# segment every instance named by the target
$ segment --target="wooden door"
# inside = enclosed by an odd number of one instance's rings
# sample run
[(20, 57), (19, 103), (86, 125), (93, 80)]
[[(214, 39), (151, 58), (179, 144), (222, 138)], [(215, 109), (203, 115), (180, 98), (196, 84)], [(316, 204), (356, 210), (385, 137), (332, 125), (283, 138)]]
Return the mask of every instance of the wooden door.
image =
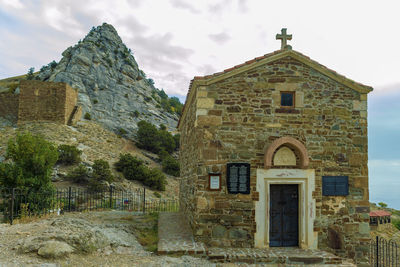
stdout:
[(270, 247), (279, 247), (298, 246), (298, 185), (270, 185), (270, 233), (269, 237), (270, 243)]

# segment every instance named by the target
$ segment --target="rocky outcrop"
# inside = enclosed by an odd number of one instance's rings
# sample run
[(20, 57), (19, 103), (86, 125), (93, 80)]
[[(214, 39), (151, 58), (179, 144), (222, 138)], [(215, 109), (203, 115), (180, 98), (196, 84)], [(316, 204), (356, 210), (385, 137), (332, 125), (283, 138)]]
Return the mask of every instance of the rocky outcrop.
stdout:
[(89, 113), (91, 118), (99, 122), (108, 128), (117, 131), (127, 131), (130, 136), (134, 133), (140, 120), (146, 120), (156, 125), (165, 124), (170, 130), (175, 129), (179, 117), (174, 113), (168, 113), (161, 108), (159, 97), (151, 79), (147, 79), (145, 74), (139, 67), (130, 49), (127, 48), (112, 25), (105, 24), (92, 29), (84, 39), (74, 46), (68, 48), (62, 53), (63, 57), (58, 64), (54, 62), (42, 68), (38, 76), (39, 80), (48, 81), (65, 82), (79, 91), (78, 104), (82, 106), (83, 114)]

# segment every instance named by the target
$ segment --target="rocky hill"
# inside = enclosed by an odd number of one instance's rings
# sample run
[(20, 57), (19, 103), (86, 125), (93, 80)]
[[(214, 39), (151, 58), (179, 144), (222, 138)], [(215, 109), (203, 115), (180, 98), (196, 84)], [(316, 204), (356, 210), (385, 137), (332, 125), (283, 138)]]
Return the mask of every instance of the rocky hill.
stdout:
[(174, 130), (177, 124), (178, 115), (162, 107), (160, 95), (166, 97), (165, 93), (155, 88), (152, 79), (147, 79), (145, 74), (139, 67), (130, 49), (127, 48), (112, 25), (104, 23), (105, 24), (92, 29), (83, 40), (78, 42), (75, 46), (67, 48), (62, 54), (62, 58), (58, 63), (53, 62), (43, 67), (35, 78), (45, 81), (65, 82), (79, 90), (78, 103), (83, 107), (83, 114), (89, 113), (93, 119), (99, 122), (104, 126), (115, 131), (127, 131), (129, 137), (135, 132), (139, 120), (146, 120), (156, 125), (165, 124), (169, 130)]

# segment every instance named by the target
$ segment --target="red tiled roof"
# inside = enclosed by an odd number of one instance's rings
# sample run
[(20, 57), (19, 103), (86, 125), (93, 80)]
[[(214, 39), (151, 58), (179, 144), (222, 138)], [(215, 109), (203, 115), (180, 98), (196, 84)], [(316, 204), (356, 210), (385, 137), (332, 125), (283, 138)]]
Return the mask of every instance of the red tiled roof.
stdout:
[(372, 211), (369, 213), (370, 217), (376, 217), (391, 216), (391, 213), (386, 211), (380, 210), (375, 210), (377, 211)]

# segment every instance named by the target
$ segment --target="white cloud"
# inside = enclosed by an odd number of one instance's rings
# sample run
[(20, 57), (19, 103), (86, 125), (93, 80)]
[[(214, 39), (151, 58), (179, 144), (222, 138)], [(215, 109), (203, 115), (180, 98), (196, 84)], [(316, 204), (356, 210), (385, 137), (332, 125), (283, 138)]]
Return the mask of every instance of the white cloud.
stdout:
[(21, 2), (20, 0), (0, 0), (0, 6), (3, 5), (13, 8), (18, 9), (22, 9), (24, 6)]

